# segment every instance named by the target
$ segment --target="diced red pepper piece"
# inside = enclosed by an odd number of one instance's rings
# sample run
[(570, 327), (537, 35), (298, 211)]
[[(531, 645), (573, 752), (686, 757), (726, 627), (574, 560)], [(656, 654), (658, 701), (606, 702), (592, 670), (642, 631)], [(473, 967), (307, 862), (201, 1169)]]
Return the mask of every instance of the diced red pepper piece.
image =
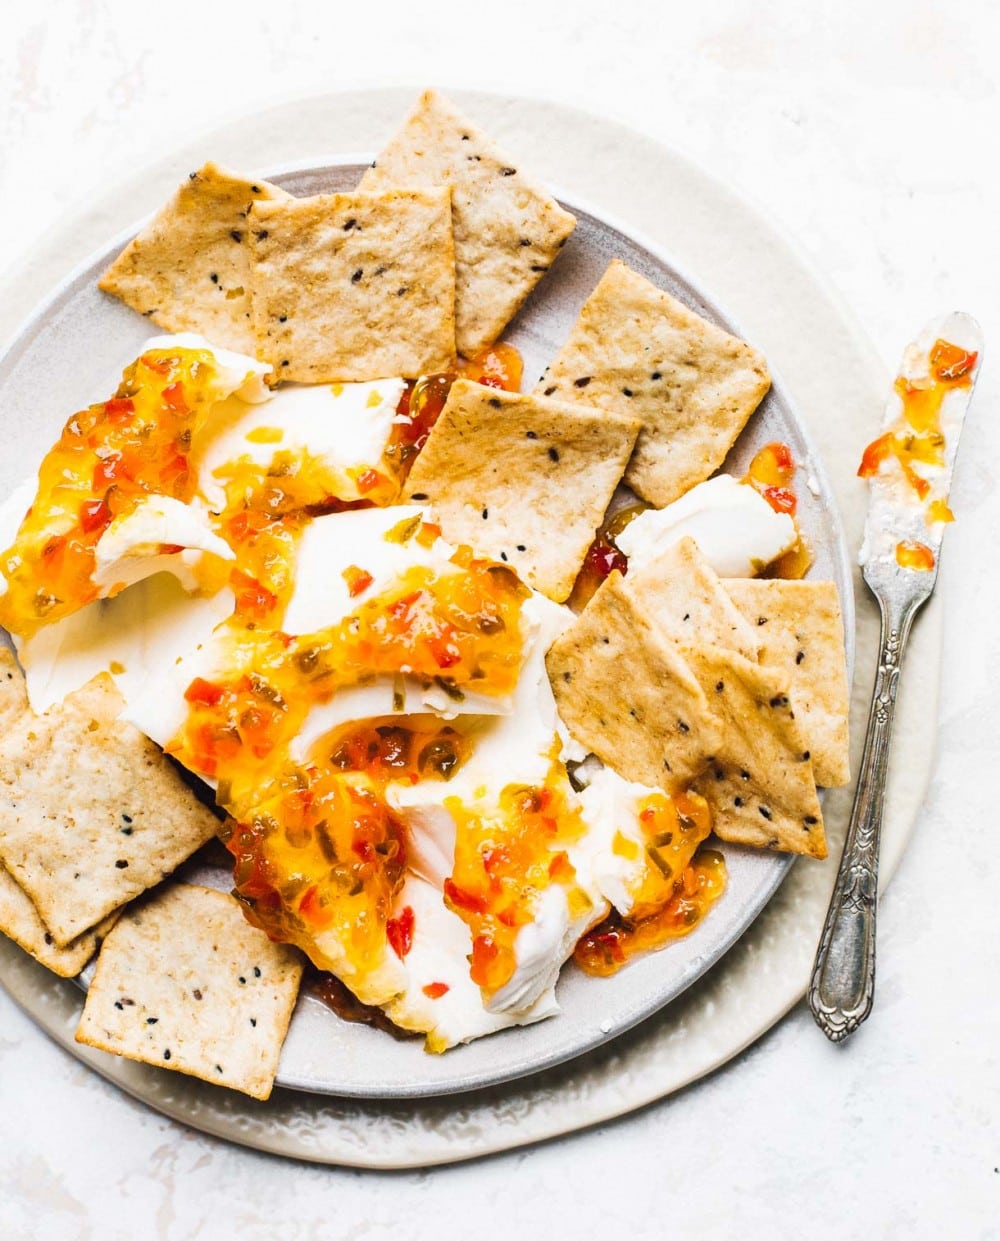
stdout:
[(80, 510), (80, 527), (84, 532), (89, 534), (104, 530), (112, 520), (112, 513), (106, 502), (102, 498), (84, 502)]
[(483, 897), (460, 888), (451, 878), (445, 880), (444, 887), (444, 893), (447, 899), (456, 907), (474, 913), (484, 913), (487, 908), (487, 902)]
[(224, 687), (206, 680), (200, 677), (196, 677), (187, 688), (184, 695), (186, 701), (214, 707), (222, 700), (225, 692)]
[(409, 906), (405, 906), (398, 916), (387, 921), (386, 926), (386, 934), (388, 943), (400, 959), (405, 958), (412, 948), (415, 923), (415, 917), (414, 910)]

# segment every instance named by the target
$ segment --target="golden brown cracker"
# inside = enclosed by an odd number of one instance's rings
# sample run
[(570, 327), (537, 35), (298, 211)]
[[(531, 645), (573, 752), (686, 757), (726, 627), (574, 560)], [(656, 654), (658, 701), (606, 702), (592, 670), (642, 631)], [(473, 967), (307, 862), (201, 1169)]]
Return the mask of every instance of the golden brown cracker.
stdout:
[(415, 188), (447, 185), (451, 187), (456, 259), (456, 333), (459, 352), (468, 357), (496, 339), (555, 259), (575, 226), (575, 218), (565, 210), (508, 155), (480, 132), (461, 112), (435, 90), (423, 92), (415, 108), (364, 175), (359, 188), (372, 191), (398, 187)]

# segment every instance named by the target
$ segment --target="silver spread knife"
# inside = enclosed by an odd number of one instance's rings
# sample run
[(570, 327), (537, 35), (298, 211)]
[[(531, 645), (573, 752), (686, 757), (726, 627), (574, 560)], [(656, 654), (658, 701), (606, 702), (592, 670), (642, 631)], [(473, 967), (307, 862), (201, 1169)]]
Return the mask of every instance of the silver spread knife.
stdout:
[(881, 615), (880, 651), (861, 766), (842, 858), (807, 997), (816, 1021), (831, 1040), (840, 1041), (855, 1030), (871, 1011), (874, 994), (878, 856), (890, 743), (901, 662), (913, 618), (934, 589), (945, 526), (951, 519), (947, 498), (963, 423), (971, 400), (982, 357), (982, 333), (977, 321), (964, 313), (953, 313), (931, 321), (907, 348), (885, 412), (882, 433), (866, 450), (859, 473), (870, 478), (870, 499), (860, 560), (865, 581), (879, 603)]

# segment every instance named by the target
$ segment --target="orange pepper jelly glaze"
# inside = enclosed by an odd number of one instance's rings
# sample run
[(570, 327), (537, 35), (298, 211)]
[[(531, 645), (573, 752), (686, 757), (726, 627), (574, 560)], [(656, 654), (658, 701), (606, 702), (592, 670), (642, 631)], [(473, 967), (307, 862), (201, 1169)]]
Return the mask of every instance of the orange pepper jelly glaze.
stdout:
[(610, 975), (637, 953), (652, 950), (692, 930), (722, 892), (725, 882), (725, 866), (720, 854), (696, 854), (712, 827), (711, 811), (705, 799), (697, 795), (653, 793), (639, 801), (638, 820), (646, 844), (642, 845), (619, 831), (613, 842), (613, 851), (629, 860), (636, 860), (644, 846), (646, 869), (627, 917), (614, 912), (581, 938), (575, 953), (577, 962), (590, 974)]
[(454, 872), (444, 885), (445, 903), (468, 925), (472, 934), (471, 979), (490, 996), (512, 978), (517, 965), (515, 941), (521, 928), (533, 919), (538, 894), (555, 883), (564, 887), (571, 921), (592, 908), (592, 901), (576, 883), (576, 873), (566, 850), (580, 839), (586, 830), (579, 808), (571, 804), (569, 780), (560, 764), (554, 761), (545, 783), (539, 786), (509, 785), (501, 792), (497, 806), (485, 810), (468, 807), (455, 797), (443, 803), (457, 823)]
[(450, 726), (421, 716), (403, 724), (390, 718), (342, 728), (316, 745), (307, 765), (288, 765), (270, 787), (270, 795), (242, 822), (229, 821), (227, 846), (235, 858), (234, 883), (250, 920), (277, 940), (295, 943), (320, 964), (329, 964), (317, 949), (316, 935), (329, 934), (359, 976), (379, 962), (387, 942), (401, 959), (409, 952), (415, 927), (412, 908), (391, 916), (405, 877), (407, 841), (405, 824), (387, 805), (383, 791), (389, 780), (447, 779), (468, 756), (469, 743)]
[(574, 585), (568, 604), (576, 612), (582, 611), (605, 579), (616, 569), (625, 576), (628, 570), (628, 559), (617, 545), (616, 538), (630, 523), (633, 519), (651, 507), (647, 502), (640, 501), (629, 506), (619, 509), (602, 523), (586, 555)]
[[(925, 357), (927, 377), (912, 379), (899, 374), (893, 386), (901, 401), (902, 410), (895, 424), (866, 447), (858, 471), (859, 477), (867, 478), (878, 474), (883, 463), (895, 459), (910, 487), (920, 500), (927, 500), (932, 486), (914, 467), (916, 463), (941, 467), (945, 461), (945, 442), (940, 419), (942, 402), (951, 389), (970, 387), (978, 355), (938, 338)], [(931, 521), (946, 521), (954, 519), (942, 496), (928, 505), (928, 516)]]
[(895, 551), (897, 563), (902, 567), (918, 571), (929, 571), (933, 569), (935, 564), (935, 558), (932, 550), (920, 542), (908, 540), (903, 540), (898, 543)]
[(59, 439), (41, 462), (37, 494), (13, 544), (0, 558), (9, 589), (0, 601), (0, 625), (25, 637), (95, 600), (98, 591), (92, 580), (96, 545), (112, 520), (132, 513), (141, 498), (153, 492), (187, 502), (196, 486), (188, 466), (192, 440), (212, 405), (227, 393), (219, 385), (219, 372), (211, 352), (182, 348), (149, 350), (126, 369), (115, 397), (77, 413), (67, 421)]
[[(798, 501), (794, 485), (796, 465), (791, 449), (783, 442), (773, 442), (764, 446), (753, 458), (743, 481), (754, 487), (774, 511), (796, 518)], [(798, 579), (803, 577), (812, 563), (812, 552), (796, 525), (797, 535), (795, 544), (785, 553), (763, 569), (760, 576), (771, 578)]]
[[(290, 750), (312, 707), (333, 699), (338, 689), (363, 683), (376, 674), (403, 674), (438, 683), (458, 698), (466, 687), (497, 696), (513, 691), (524, 655), (520, 609), (529, 592), (506, 567), (473, 558), (468, 549), (459, 549), (452, 558), (453, 571), (439, 573), (423, 565), (410, 568), (389, 590), (364, 602), (338, 625), (298, 638), (267, 629), (248, 630), (231, 621), (227, 673), (210, 681), (197, 677), (187, 689), (188, 717), (184, 727), (166, 749), (189, 768), (218, 780), (217, 802), (235, 820), (229, 846), (237, 857), (237, 894), (246, 899), (253, 920), (276, 938), (292, 936), (308, 952), (311, 933), (329, 929), (344, 937), (344, 950), (360, 965), (386, 943), (386, 924), (403, 871), (391, 842), (402, 844), (404, 828), (383, 799), (384, 783), (431, 771), (432, 776), (446, 776), (463, 756), (462, 744), (446, 729), (423, 745), (406, 747), (403, 768), (381, 746), (369, 757), (338, 733), (313, 753), (308, 763), (295, 763)], [(343, 842), (362, 839), (371, 832), (361, 890), (343, 889), (343, 870), (332, 870), (324, 849), (328, 836), (340, 857), (349, 857)], [(353, 903), (340, 921), (345, 890)]]
[(575, 962), (589, 975), (610, 976), (636, 955), (661, 948), (670, 941), (686, 936), (701, 922), (724, 891), (726, 880), (725, 860), (720, 852), (700, 850), (679, 876), (672, 896), (660, 910), (642, 919), (623, 916), (615, 911), (581, 938), (574, 953)]
[[(374, 470), (365, 471), (375, 478), (364, 497), (343, 501), (330, 490), (338, 485), (320, 461), (306, 453), (277, 453), (267, 468), (248, 460), (238, 461), (223, 474), (227, 504), (215, 520), (216, 528), (237, 556), (230, 583), (234, 591), (237, 615), (245, 624), (279, 626), (293, 592), (296, 552), (299, 538), (312, 517), (390, 503), (398, 491), (395, 482)], [(359, 480), (358, 490), (365, 491)]]

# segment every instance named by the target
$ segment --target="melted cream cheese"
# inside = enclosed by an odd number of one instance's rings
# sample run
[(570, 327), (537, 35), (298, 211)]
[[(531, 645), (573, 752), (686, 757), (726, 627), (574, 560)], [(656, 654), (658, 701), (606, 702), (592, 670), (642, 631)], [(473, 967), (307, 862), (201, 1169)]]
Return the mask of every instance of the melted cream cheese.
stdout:
[(168, 350), (178, 348), (206, 351), (212, 355), (219, 372), (219, 380), (223, 396), (235, 395), (247, 402), (262, 402), (271, 400), (271, 392), (265, 382), (265, 377), (271, 374), (273, 369), (270, 364), (259, 361), (253, 357), (212, 345), (205, 337), (193, 332), (161, 335), (148, 339), (140, 350), (140, 354), (155, 350)]
[(157, 573), (111, 599), (99, 601), (41, 630), (18, 645), (18, 656), (25, 673), (29, 700), (34, 711), (41, 713), (103, 671), (111, 674), (128, 705), (142, 698), (164, 668), (173, 667), (180, 656), (208, 639), (213, 629), (233, 611), (233, 597), (228, 588), (210, 597), (188, 595), (174, 574)]
[[(208, 553), (228, 562), (236, 559), (228, 544), (211, 530), (206, 516), (197, 509), (171, 497), (160, 495), (150, 495), (139, 499), (132, 512), (113, 521), (101, 536), (95, 548), (95, 567), (91, 578), (99, 589), (102, 597), (115, 594), (143, 579), (164, 571), (174, 573), (186, 590), (197, 590), (196, 568), (201, 559), (200, 553)], [(165, 553), (161, 550), (164, 545), (181, 547), (180, 553)]]
[(694, 487), (679, 499), (662, 509), (650, 509), (637, 516), (616, 538), (616, 543), (629, 559), (630, 567), (643, 569), (686, 536), (693, 538), (715, 572), (724, 577), (752, 577), (762, 568), (794, 545), (797, 535), (792, 517), (775, 512), (755, 489), (723, 473)]
[(194, 439), (191, 464), (197, 472), (199, 491), (211, 509), (218, 511), (225, 504), (225, 492), (218, 473), (237, 461), (248, 461), (267, 469), (278, 452), (307, 453), (321, 463), (331, 477), (331, 492), (348, 501), (360, 496), (352, 474), (381, 466), (405, 380), (392, 378), (373, 382), (310, 386), (292, 385), (276, 390), (266, 404), (251, 404), (236, 395), (216, 406), (205, 426)]

